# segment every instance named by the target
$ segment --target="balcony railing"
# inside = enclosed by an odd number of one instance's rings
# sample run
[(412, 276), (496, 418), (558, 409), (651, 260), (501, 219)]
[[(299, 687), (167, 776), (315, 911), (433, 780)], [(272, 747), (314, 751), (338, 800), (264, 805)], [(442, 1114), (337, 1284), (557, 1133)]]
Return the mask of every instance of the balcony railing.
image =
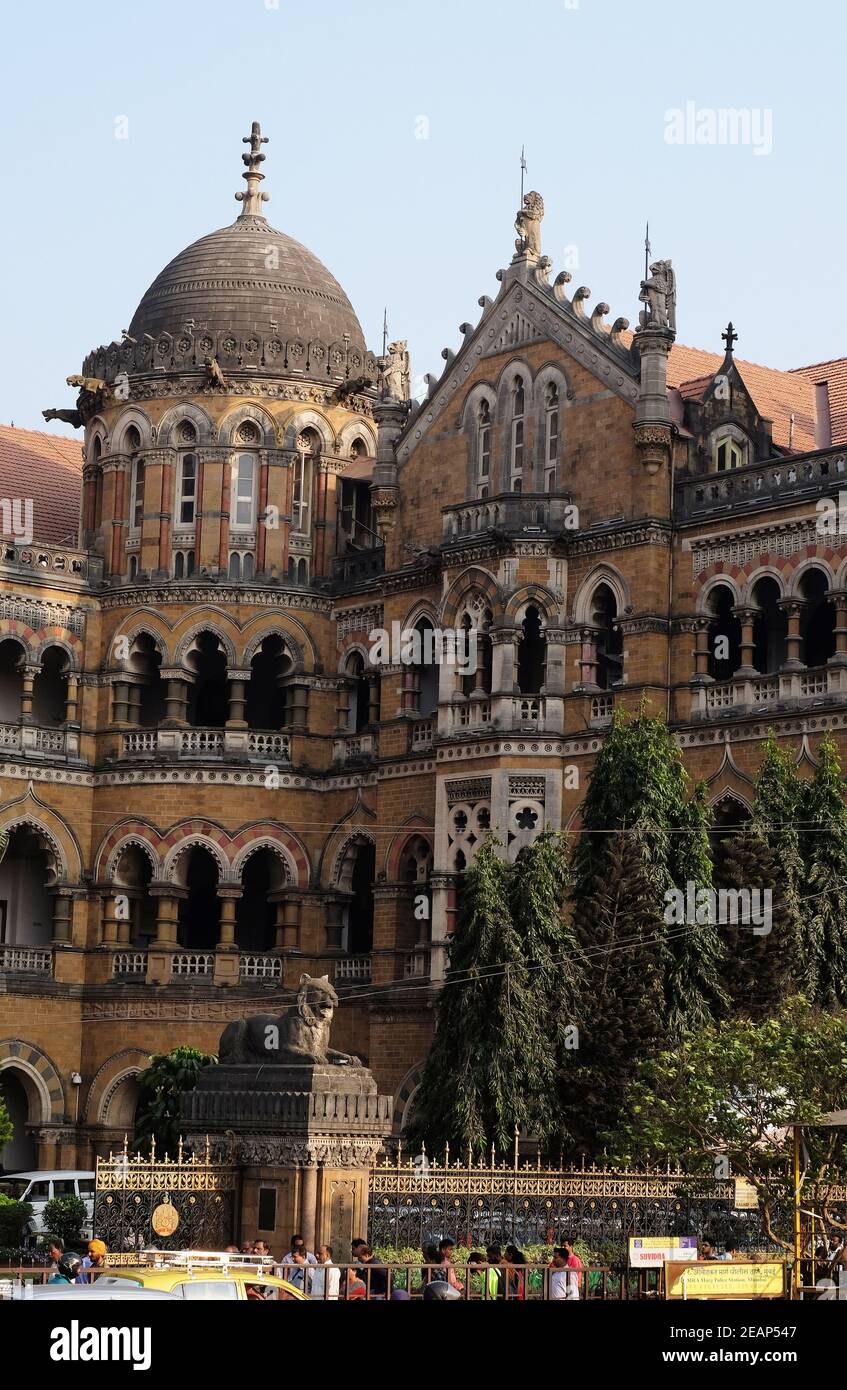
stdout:
[(32, 755), (65, 757), (69, 755), (78, 755), (79, 739), (78, 730), (64, 727), (52, 728), (33, 725), (4, 723), (0, 725), (0, 749), (16, 750), (28, 756)]
[(333, 580), (336, 588), (351, 587), (378, 577), (385, 572), (385, 547), (379, 546), (372, 549), (352, 552), (333, 560)]
[(291, 735), (282, 732), (201, 728), (171, 729), (160, 728), (128, 731), (121, 735), (121, 757), (154, 759), (159, 755), (169, 758), (175, 756), (186, 758), (249, 757), (288, 763), (291, 753)]
[(37, 947), (2, 945), (0, 949), (0, 971), (10, 973), (42, 975), (50, 975), (52, 970), (52, 949), (48, 947)]
[(282, 980), (282, 960), (280, 956), (249, 954), (241, 954), (239, 961), (239, 977), (242, 982), (248, 982), (254, 980)]
[(591, 704), (591, 724), (603, 725), (611, 722), (613, 714), (613, 695), (597, 695), (592, 697)]
[(147, 968), (147, 951), (141, 951), (121, 951), (113, 953), (112, 962), (112, 975), (116, 978), (122, 978), (145, 977)]
[(338, 960), (335, 965), (335, 981), (342, 984), (351, 983), (368, 983), (371, 978), (371, 959), (369, 955), (361, 955)]
[(171, 959), (171, 972), (173, 977), (188, 978), (211, 978), (214, 973), (215, 954), (211, 952), (180, 952), (174, 954)]
[(495, 529), (515, 534), (562, 534), (574, 514), (572, 504), (568, 496), (543, 493), (504, 493), (496, 496), (443, 509), (443, 537), (446, 544)]
[(701, 515), (731, 510), (734, 515), (738, 512), (767, 506), (780, 499), (798, 501), (807, 496), (818, 497), (830, 489), (847, 485), (847, 455), (842, 448), (822, 451), (802, 457), (753, 463), (732, 471), (681, 480), (676, 486), (675, 509), (679, 519), (695, 519)]
[(839, 665), (806, 670), (785, 672), (749, 677), (738, 677), (718, 683), (694, 685), (692, 696), (691, 717), (697, 719), (719, 718), (739, 712), (754, 713), (761, 709), (794, 708), (804, 704), (847, 697), (847, 668)]
[(432, 748), (434, 743), (436, 724), (434, 718), (413, 722), (410, 731), (410, 737), (409, 741), (410, 751), (415, 752), (425, 751)]
[(417, 978), (426, 978), (429, 973), (430, 949), (425, 948), (406, 953), (403, 960), (403, 975), (404, 979)]
[(91, 582), (102, 579), (103, 563), (101, 558), (68, 547), (4, 541), (0, 543), (0, 570), (7, 569), (43, 572), (80, 581)]
[(545, 725), (546, 703), (544, 697), (538, 696), (522, 696), (513, 698), (513, 724), (515, 728), (534, 731), (543, 731)]
[(377, 754), (378, 744), (376, 735), (370, 733), (340, 737), (333, 740), (332, 751), (333, 763), (342, 763), (374, 758)]

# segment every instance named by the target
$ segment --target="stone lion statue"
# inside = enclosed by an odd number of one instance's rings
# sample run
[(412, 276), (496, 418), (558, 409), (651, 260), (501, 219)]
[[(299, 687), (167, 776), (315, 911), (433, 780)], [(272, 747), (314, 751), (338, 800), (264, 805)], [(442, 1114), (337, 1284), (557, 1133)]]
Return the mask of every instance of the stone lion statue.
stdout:
[(221, 1036), (219, 1046), (219, 1062), (224, 1063), (240, 1063), (301, 1064), (307, 1062), (338, 1065), (362, 1065), (359, 1058), (328, 1048), (330, 1029), (334, 1011), (340, 1001), (327, 976), (315, 977), (303, 974), (300, 979), (296, 1003), (279, 1016), (265, 1014), (248, 1017), (228, 1024)]
[(532, 256), (539, 257), (541, 252), (541, 224), (544, 214), (544, 204), (542, 196), (536, 191), (530, 191), (523, 196), (523, 205), (516, 218), (515, 227), (519, 234), (515, 244), (517, 253), (527, 253)]

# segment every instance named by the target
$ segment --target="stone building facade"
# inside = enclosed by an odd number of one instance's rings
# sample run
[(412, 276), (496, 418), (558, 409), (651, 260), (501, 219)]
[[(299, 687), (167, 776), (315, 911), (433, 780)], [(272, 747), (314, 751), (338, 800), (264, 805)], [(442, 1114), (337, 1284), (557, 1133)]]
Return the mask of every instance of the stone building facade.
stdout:
[[(496, 299), (486, 297), (422, 403), (411, 401), (405, 342), (371, 353), (343, 288), (310, 252), (266, 222), (261, 189), (264, 138), (253, 127), (238, 220), (178, 254), (145, 294), (124, 337), (87, 355), (71, 420), (83, 430), (78, 536), (60, 545), (37, 498), (32, 538), (5, 516), (0, 568), (0, 826), (10, 837), (0, 872), (0, 1081), (17, 1126), (4, 1166), (85, 1165), (132, 1129), (139, 1071), (151, 1053), (186, 1041), (212, 1051), (226, 1020), (268, 1007), (268, 995), (309, 973), (330, 975), (344, 1000), (333, 1041), (368, 1061), (401, 1129), (432, 1032), (432, 1003), (443, 975), (458, 878), (490, 827), (512, 855), (545, 826), (573, 831), (592, 762), (615, 710), (647, 704), (674, 724), (692, 775), (706, 778), (719, 821), (745, 816), (765, 732), (772, 726), (810, 769), (822, 733), (847, 727), (847, 538), (820, 499), (838, 499), (847, 465), (847, 359), (783, 373), (736, 360), (732, 325), (718, 354), (678, 346), (671, 262), (651, 267), (636, 330), (559, 275), (541, 249), (542, 199), (528, 194)], [(41, 436), (5, 430), (0, 444), (18, 464), (3, 485), (17, 497), (40, 480), (73, 490)], [(476, 670), (419, 657), (455, 628), (476, 638)], [(369, 660), (375, 629), (418, 637), (375, 667)]]

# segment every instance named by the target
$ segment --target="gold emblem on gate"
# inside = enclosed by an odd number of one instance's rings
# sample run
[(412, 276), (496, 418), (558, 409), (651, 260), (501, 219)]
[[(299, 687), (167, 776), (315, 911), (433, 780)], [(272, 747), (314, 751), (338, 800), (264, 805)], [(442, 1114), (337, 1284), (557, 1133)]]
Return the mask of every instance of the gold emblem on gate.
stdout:
[(153, 1212), (151, 1222), (154, 1232), (158, 1235), (164, 1237), (172, 1235), (179, 1225), (179, 1215), (175, 1208), (169, 1201), (165, 1201), (156, 1207)]

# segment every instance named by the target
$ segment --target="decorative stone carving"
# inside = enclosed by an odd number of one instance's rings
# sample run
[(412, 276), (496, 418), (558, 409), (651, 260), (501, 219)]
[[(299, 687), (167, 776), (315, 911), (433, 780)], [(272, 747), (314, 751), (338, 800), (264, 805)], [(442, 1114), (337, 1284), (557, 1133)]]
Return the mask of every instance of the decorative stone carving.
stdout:
[(527, 256), (537, 259), (541, 254), (541, 223), (544, 213), (544, 204), (542, 196), (536, 191), (530, 191), (523, 196), (523, 204), (516, 217), (515, 228), (519, 235), (515, 243), (516, 251), (519, 256)]
[(639, 332), (648, 329), (659, 329), (676, 333), (676, 282), (671, 260), (655, 261), (650, 267), (650, 275), (648, 279), (641, 282), (639, 300), (647, 305), (646, 309), (639, 314)]
[(219, 1045), (219, 1056), (222, 1063), (247, 1063), (259, 1061), (275, 1064), (297, 1064), (305, 1062), (359, 1066), (359, 1058), (328, 1048), (331, 1020), (339, 1000), (326, 975), (319, 978), (302, 974), (296, 1003), (281, 1016), (257, 1015), (230, 1023), (222, 1033)]
[(411, 368), (406, 339), (388, 344), (387, 354), (379, 359), (382, 395), (391, 399), (405, 401), (410, 399)]

